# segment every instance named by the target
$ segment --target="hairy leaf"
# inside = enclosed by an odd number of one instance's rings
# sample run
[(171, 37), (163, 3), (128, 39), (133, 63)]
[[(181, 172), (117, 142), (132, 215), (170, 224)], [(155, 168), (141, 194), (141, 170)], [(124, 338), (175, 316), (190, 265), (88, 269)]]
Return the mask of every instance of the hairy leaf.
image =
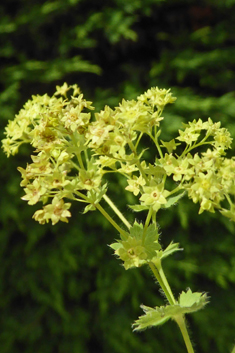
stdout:
[(203, 308), (208, 302), (208, 298), (206, 293), (201, 293), (197, 292), (193, 293), (189, 288), (187, 292), (182, 292), (179, 298), (179, 304), (178, 302), (174, 305), (169, 305), (158, 307), (153, 308), (142, 305), (141, 307), (145, 313), (145, 315), (140, 316), (138, 320), (133, 323), (134, 331), (141, 330), (155, 326), (161, 325), (170, 319), (174, 319), (176, 316), (194, 312), (199, 310)]

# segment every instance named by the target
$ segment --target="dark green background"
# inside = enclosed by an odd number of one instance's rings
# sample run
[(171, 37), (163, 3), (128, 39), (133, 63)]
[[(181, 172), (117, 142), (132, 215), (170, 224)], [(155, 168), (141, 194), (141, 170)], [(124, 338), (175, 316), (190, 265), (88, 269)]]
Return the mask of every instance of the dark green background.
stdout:
[[(183, 122), (199, 118), (206, 120), (209, 116), (215, 121), (219, 121), (235, 135), (235, 0), (167, 0), (163, 1), (151, 0), (56, 0), (52, 1), (26, 0), (2, 0), (0, 7), (0, 118), (1, 138), (6, 124), (33, 94), (53, 94), (55, 86), (66, 81), (70, 84), (77, 83), (82, 89), (87, 99), (93, 101), (98, 110), (107, 104), (113, 107), (123, 98), (131, 99), (152, 86), (163, 88), (172, 88), (173, 95), (178, 97), (176, 103), (166, 108), (162, 139), (171, 140)], [(140, 303), (150, 306), (161, 305), (166, 301), (159, 293), (158, 285), (153, 282), (151, 273), (145, 268), (126, 271), (122, 268), (107, 245), (113, 242), (118, 234), (95, 212), (82, 216), (80, 205), (73, 205), (73, 216), (69, 224), (42, 226), (30, 219), (36, 208), (29, 206), (21, 200), (20, 175), (15, 168), (20, 165), (24, 167), (29, 159), (29, 149), (23, 148), (21, 154), (9, 159), (1, 152), (0, 257), (0, 353), (151, 353), (159, 352), (184, 353), (185, 349), (180, 333), (174, 322), (169, 322), (163, 326), (139, 333), (132, 333), (131, 324), (141, 313)], [(176, 296), (188, 287), (195, 291), (207, 291), (211, 297), (211, 304), (204, 310), (187, 317), (197, 353), (216, 352), (230, 352), (235, 339), (235, 226), (218, 213), (198, 215), (198, 206), (184, 199), (178, 206), (169, 211), (160, 213), (161, 243), (166, 247), (172, 239), (181, 244), (185, 251), (166, 260), (165, 270)], [(112, 197), (116, 195), (120, 207), (129, 220), (133, 220), (135, 215), (129, 214), (126, 205), (130, 200), (120, 196), (119, 182), (118, 178), (110, 189)]]

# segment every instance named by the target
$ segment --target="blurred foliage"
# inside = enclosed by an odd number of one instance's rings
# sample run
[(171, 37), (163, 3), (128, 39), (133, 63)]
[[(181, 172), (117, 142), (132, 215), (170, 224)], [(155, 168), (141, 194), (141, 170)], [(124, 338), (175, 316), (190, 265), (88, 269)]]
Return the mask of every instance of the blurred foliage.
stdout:
[[(163, 1), (151, 0), (106, 0), (102, 1), (88, 0), (49, 1), (35, 0), (2, 0), (0, 6), (0, 115), (1, 138), (6, 124), (32, 94), (52, 94), (55, 86), (66, 81), (70, 84), (77, 83), (83, 90), (87, 99), (93, 100), (98, 110), (106, 104), (114, 106), (124, 97), (130, 99), (152, 86), (167, 88), (171, 87), (174, 95), (179, 97), (174, 105), (166, 109), (162, 140), (171, 139), (183, 121), (211, 118), (222, 123), (235, 136), (235, 51), (235, 0), (167, 0)], [(164, 300), (158, 293), (158, 286), (152, 282), (151, 274), (145, 269), (125, 271), (118, 263), (107, 246), (117, 235), (107, 223), (96, 212), (81, 217), (81, 208), (74, 204), (73, 217), (68, 225), (40, 226), (30, 218), (35, 211), (21, 200), (20, 177), (15, 167), (27, 164), (29, 151), (24, 147), (21, 154), (9, 160), (1, 153), (0, 158), (1, 175), (0, 232), (0, 253), (1, 257), (0, 278), (0, 340), (2, 353), (42, 353), (77, 353), (106, 352), (121, 353), (186, 352), (176, 325), (172, 322), (156, 330), (148, 330), (140, 334), (132, 333), (130, 324), (141, 314), (140, 303), (151, 306), (161, 305)], [(217, 214), (203, 214), (198, 216), (198, 206), (184, 199), (179, 205), (166, 212), (162, 211), (159, 221), (162, 231), (161, 240), (164, 247), (173, 239), (181, 244), (185, 251), (175, 255), (165, 262), (166, 272), (175, 294), (189, 287), (194, 291), (206, 290), (211, 297), (211, 304), (202, 312), (197, 313), (188, 318), (198, 353), (213, 351), (220, 353), (229, 352), (234, 341), (235, 324), (234, 320), (235, 258), (234, 226)], [(131, 202), (131, 194), (126, 199), (118, 197), (119, 206), (131, 221), (135, 214), (129, 213), (126, 204)], [(114, 179), (115, 185), (110, 190), (113, 200), (120, 191), (121, 179)]]

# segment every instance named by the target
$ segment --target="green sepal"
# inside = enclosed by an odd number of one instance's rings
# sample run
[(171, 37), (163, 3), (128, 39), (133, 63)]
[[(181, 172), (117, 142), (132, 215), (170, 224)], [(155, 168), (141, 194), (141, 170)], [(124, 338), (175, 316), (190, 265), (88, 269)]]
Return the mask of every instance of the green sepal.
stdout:
[(161, 182), (163, 177), (166, 173), (166, 171), (161, 166), (157, 165), (151, 165), (149, 162), (148, 168), (144, 169), (145, 174), (150, 175), (153, 177), (154, 177), (154, 181), (157, 181), (159, 183)]
[(132, 210), (136, 212), (140, 212), (144, 210), (148, 210), (149, 208), (149, 206), (139, 205), (128, 205), (128, 207), (132, 209)]
[(83, 214), (88, 213), (86, 212), (96, 210), (95, 204), (99, 203), (105, 193), (106, 193), (107, 189), (107, 184), (105, 184), (99, 189), (92, 189), (87, 192), (87, 201), (85, 201), (90, 203), (84, 208)]
[(203, 308), (209, 301), (206, 293), (201, 293), (197, 292), (193, 293), (189, 288), (187, 292), (182, 292), (179, 298), (179, 302), (173, 305), (169, 305), (158, 307), (153, 308), (142, 305), (140, 306), (146, 314), (141, 316), (133, 323), (134, 331), (141, 330), (155, 326), (161, 325), (170, 319), (174, 319), (179, 315), (183, 315), (189, 313), (195, 312)]
[(161, 140), (162, 145), (159, 147), (165, 147), (167, 149), (168, 153), (172, 153), (172, 151), (176, 149), (179, 144), (180, 146), (180, 143), (175, 143), (175, 141), (173, 138), (171, 141), (167, 142)]
[(136, 164), (141, 160), (142, 156), (149, 148), (146, 148), (142, 150), (141, 151), (139, 155), (137, 155), (133, 153), (129, 154), (130, 155), (125, 155), (125, 158), (119, 158), (118, 161), (126, 163), (128, 160), (128, 164), (132, 165), (135, 164)]
[(134, 225), (130, 229), (130, 233), (127, 233), (127, 238), (123, 240), (123, 237), (121, 236), (122, 240), (119, 240), (109, 246), (115, 250), (115, 254), (124, 262), (123, 264), (126, 270), (133, 267), (139, 267), (144, 264), (152, 260), (153, 257), (156, 256), (156, 251), (160, 251), (161, 247), (158, 241), (159, 236), (157, 227), (153, 223), (146, 229), (144, 229), (143, 225), (135, 221)]
[(80, 134), (76, 131), (74, 131), (73, 134), (73, 138), (74, 144), (69, 144), (67, 148), (66, 149), (67, 152), (73, 154), (77, 155), (81, 153), (81, 152), (86, 150), (87, 149), (85, 136)]
[(175, 204), (184, 196), (185, 192), (182, 193), (177, 195), (173, 197), (169, 197), (167, 200), (167, 203), (161, 205), (161, 208), (168, 208)]
[(82, 213), (84, 214), (90, 211), (95, 211), (96, 209), (96, 207), (92, 204), (88, 204), (85, 208), (83, 212)]
[(159, 129), (155, 135), (155, 140), (159, 137), (161, 133), (161, 129)]
[(98, 189), (92, 189), (87, 192), (87, 199), (88, 199), (90, 203), (96, 204), (96, 203), (100, 202), (100, 201), (105, 193), (106, 193), (107, 189), (107, 184), (105, 184)]
[(110, 245), (109, 246), (116, 251), (117, 250), (123, 247), (124, 246), (120, 243), (122, 242), (118, 242), (114, 243)]

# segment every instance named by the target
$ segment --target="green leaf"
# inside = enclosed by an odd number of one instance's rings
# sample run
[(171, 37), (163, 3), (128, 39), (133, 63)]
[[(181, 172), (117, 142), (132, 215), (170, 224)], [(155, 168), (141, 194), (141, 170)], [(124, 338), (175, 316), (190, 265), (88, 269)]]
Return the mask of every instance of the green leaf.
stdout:
[(120, 243), (115, 242), (109, 246), (115, 250), (115, 255), (116, 255), (123, 261), (123, 265), (126, 270), (130, 268), (136, 267), (140, 267), (142, 265), (147, 262), (146, 261), (147, 255), (144, 247), (142, 244), (142, 240), (134, 237), (129, 236), (127, 239), (128, 240), (120, 241)]
[(178, 251), (182, 251), (183, 249), (184, 248), (179, 248), (179, 243), (174, 243), (172, 241), (164, 251), (162, 251), (161, 258), (162, 259), (168, 256), (173, 254), (174, 252)]
[(167, 199), (167, 203), (162, 205), (161, 207), (164, 208), (168, 208), (177, 203), (179, 199), (180, 199), (184, 196), (185, 192), (182, 193), (177, 195), (178, 196), (171, 197)]
[(145, 313), (145, 315), (140, 316), (138, 320), (136, 320), (132, 326), (134, 329), (134, 331), (144, 330), (145, 329), (154, 326), (162, 325), (163, 324), (171, 318), (168, 314), (168, 316), (165, 315), (165, 307), (159, 307), (153, 308), (142, 305), (141, 306), (141, 307)]
[(130, 236), (136, 238), (137, 240), (142, 239), (143, 233), (143, 224), (139, 223), (136, 221), (135, 221), (133, 226), (130, 229)]
[(161, 247), (159, 243), (158, 244), (159, 235), (158, 230), (155, 224), (152, 224), (144, 231), (143, 225), (138, 223), (136, 220), (133, 226), (130, 230), (130, 235), (133, 239), (133, 237), (137, 240), (141, 240), (141, 244), (145, 250), (145, 252), (147, 256), (146, 260), (150, 260), (156, 255), (156, 251), (161, 249)]
[(124, 262), (123, 264), (126, 270), (133, 267), (138, 267), (152, 260), (153, 257), (156, 256), (156, 251), (160, 250), (161, 247), (158, 241), (159, 236), (157, 227), (153, 223), (146, 229), (144, 229), (143, 225), (135, 221), (134, 225), (130, 229), (130, 234), (127, 233), (127, 239), (118, 240), (118, 241), (110, 245), (111, 248), (115, 250), (115, 254)]
[(182, 292), (179, 298), (179, 303), (181, 307), (185, 309), (185, 313), (193, 312), (202, 309), (209, 301), (209, 300), (206, 293), (200, 293), (198, 292), (192, 293), (191, 289), (187, 289), (189, 290), (186, 292)]
[(155, 326), (161, 325), (170, 319), (174, 320), (175, 316), (182, 315), (200, 310), (208, 303), (208, 299), (207, 294), (199, 293), (197, 292), (193, 293), (189, 288), (187, 292), (182, 292), (179, 298), (179, 302), (173, 305), (169, 305), (158, 307), (153, 308), (142, 305), (141, 307), (146, 314), (141, 316), (133, 323), (134, 331), (141, 330)]
[(156, 265), (154, 266), (158, 266), (159, 262), (160, 261), (166, 257), (172, 254), (177, 251), (181, 251), (184, 249), (180, 248), (179, 247), (179, 243), (175, 243), (171, 242), (165, 250), (161, 250), (161, 249), (156, 251), (155, 255), (156, 256), (152, 258), (151, 261), (152, 262)]
[(146, 252), (148, 256), (148, 260), (150, 260), (156, 255), (156, 251), (160, 250), (161, 248), (160, 244), (158, 243), (159, 235), (158, 230), (154, 224), (151, 224), (147, 229), (145, 236), (144, 245)]

